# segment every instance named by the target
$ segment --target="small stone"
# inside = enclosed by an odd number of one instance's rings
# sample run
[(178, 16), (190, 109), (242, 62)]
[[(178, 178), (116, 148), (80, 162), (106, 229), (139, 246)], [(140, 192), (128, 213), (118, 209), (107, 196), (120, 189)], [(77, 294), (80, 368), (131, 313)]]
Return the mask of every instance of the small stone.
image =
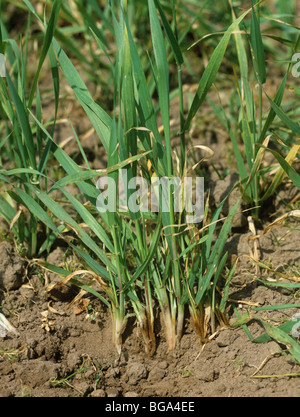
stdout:
[(154, 389), (155, 388), (147, 388), (143, 390), (143, 397), (154, 397), (156, 393)]
[(128, 376), (125, 372), (125, 374), (120, 377), (122, 378), (120, 378), (122, 382), (126, 384), (127, 382), (128, 384), (129, 378)]
[(74, 353), (69, 353), (67, 357), (67, 362), (69, 369), (73, 370), (79, 363), (80, 361), (80, 354), (77, 352), (72, 352)]
[(221, 347), (225, 347), (229, 345), (230, 343), (230, 338), (231, 334), (230, 333), (226, 331), (222, 331), (218, 337), (217, 337), (216, 341), (218, 346)]
[(112, 397), (110, 398), (118, 397), (119, 395), (119, 390), (115, 388), (111, 387), (113, 388), (109, 388), (107, 391), (107, 397)]
[(136, 392), (132, 391), (128, 391), (128, 392), (124, 394), (124, 397), (139, 397), (139, 396)]
[(155, 368), (151, 370), (148, 377), (148, 380), (152, 382), (159, 381), (160, 381), (164, 378), (166, 373), (165, 370), (161, 369), (157, 369)]
[(205, 351), (206, 355), (208, 355), (207, 358), (208, 359), (215, 355), (220, 353), (220, 348), (216, 343), (212, 342), (213, 343), (208, 344)]
[(131, 364), (128, 364), (128, 367), (127, 374), (132, 384), (136, 383), (142, 379), (143, 379), (147, 378), (148, 374), (148, 371), (146, 367), (142, 364), (138, 362), (135, 362)]
[(89, 395), (92, 397), (106, 397), (106, 394), (104, 390), (102, 389), (98, 389), (94, 391)]
[(84, 396), (85, 396), (89, 393), (90, 387), (90, 385), (86, 382), (83, 381), (83, 382), (78, 383), (73, 386), (77, 389), (76, 390), (80, 391), (80, 393)]
[(64, 253), (62, 249), (58, 247), (52, 251), (48, 256), (47, 258), (47, 262), (51, 264), (55, 264), (59, 266), (63, 264), (64, 260)]
[(84, 376), (86, 379), (94, 376), (95, 372), (95, 370), (91, 368), (89, 369), (88, 369), (84, 372)]
[(13, 372), (12, 364), (7, 361), (8, 362), (3, 362), (1, 367), (1, 376), (3, 377), (4, 375), (8, 375)]
[(274, 354), (279, 352), (280, 350), (279, 346), (278, 345), (275, 341), (270, 341), (272, 342), (269, 342), (267, 346), (270, 354)]
[(262, 296), (258, 296), (256, 300), (259, 305), (262, 306), (265, 304), (265, 297)]
[(216, 386), (216, 391), (220, 393), (222, 393), (226, 391), (226, 387), (225, 384), (221, 383), (220, 384)]
[(71, 328), (70, 327), (69, 332), (70, 337), (79, 337), (80, 335), (81, 334), (79, 329), (75, 328)]
[(27, 359), (35, 359), (37, 356), (36, 352), (31, 348), (27, 348)]
[(190, 338), (185, 337), (183, 338), (182, 339), (180, 343), (180, 347), (183, 349), (189, 349), (191, 346), (191, 342)]
[(33, 349), (37, 346), (38, 342), (39, 341), (35, 338), (31, 336), (27, 336), (26, 339), (26, 344), (28, 348), (33, 348)]
[(168, 390), (169, 389), (160, 387), (156, 389), (156, 395), (159, 397), (167, 397), (168, 395)]
[(105, 376), (108, 378), (113, 377), (113, 378), (117, 378), (120, 374), (120, 369), (118, 368), (111, 368), (106, 372)]
[(11, 397), (13, 396), (12, 392), (8, 389), (2, 389), (2, 391), (0, 393), (0, 397)]
[(158, 363), (158, 367), (161, 369), (167, 369), (168, 367), (168, 362), (166, 361), (162, 361)]
[(195, 376), (200, 380), (207, 382), (212, 382), (218, 378), (219, 376), (219, 372), (209, 367), (205, 368), (202, 368), (202, 369), (195, 372)]

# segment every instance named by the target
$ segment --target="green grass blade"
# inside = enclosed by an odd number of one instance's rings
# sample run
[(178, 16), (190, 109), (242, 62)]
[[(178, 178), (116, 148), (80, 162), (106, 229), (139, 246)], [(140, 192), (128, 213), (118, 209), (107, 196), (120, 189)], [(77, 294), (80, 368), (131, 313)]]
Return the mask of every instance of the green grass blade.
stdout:
[(29, 0), (23, 0), (23, 1), (31, 12), (40, 22), (41, 23), (43, 23), (41, 19), (37, 13), (33, 6), (30, 2)]
[(169, 65), (168, 63), (164, 37), (161, 28), (155, 5), (153, 0), (148, 0), (149, 15), (153, 49), (155, 58), (156, 66), (157, 87), (159, 99), (160, 109), (163, 124), (166, 147), (167, 169), (167, 174), (170, 178), (173, 172), (172, 163), (172, 152), (170, 138), (170, 125), (169, 102)]
[(6, 220), (9, 225), (10, 223), (11, 225), (12, 221), (17, 213), (16, 211), (6, 199), (0, 194), (0, 213), (5, 220)]
[[(80, 258), (84, 259), (83, 260), (88, 266), (92, 271), (96, 273), (104, 279), (107, 284), (107, 287), (103, 288), (113, 303), (115, 301), (113, 295), (112, 291), (110, 289), (109, 282), (113, 284), (111, 280), (116, 280), (116, 277), (111, 275), (110, 272), (105, 269), (86, 252), (71, 243), (70, 245)], [(117, 284), (117, 281), (114, 283)]]
[[(49, 133), (45, 128), (36, 118), (32, 112), (30, 111), (32, 117), (42, 130), (45, 134), (48, 139), (48, 143), (51, 147), (54, 156), (67, 174), (72, 175), (77, 175), (80, 173), (82, 173), (84, 179), (86, 180), (84, 172), (88, 172), (89, 171), (84, 171), (74, 162), (72, 158), (65, 153), (62, 148), (59, 147), (53, 140)], [(95, 184), (87, 181), (79, 181), (77, 184), (79, 188), (91, 203), (96, 207), (96, 200), (99, 194), (99, 190), (98, 192)]]
[(225, 244), (230, 232), (232, 225), (233, 219), (239, 204), (240, 198), (233, 207), (230, 212), (223, 225), (218, 238), (210, 255), (207, 264), (207, 271), (205, 275), (201, 279), (195, 300), (196, 304), (198, 305), (202, 299), (203, 296), (209, 287), (211, 279), (219, 263), (220, 257), (222, 256), (222, 252)]
[[(49, 253), (52, 246), (56, 239), (57, 239), (58, 235), (55, 231), (51, 231), (53, 232), (48, 233), (46, 238), (42, 244), (40, 246), (38, 253), (38, 257), (40, 257), (41, 256), (43, 252), (47, 251), (47, 253)], [(61, 225), (57, 227), (60, 232), (61, 232), (64, 230), (65, 226), (66, 225)]]
[[(83, 283), (82, 281), (76, 280), (76, 278), (72, 278), (71, 280), (70, 278), (70, 282), (92, 294), (98, 298), (110, 309), (110, 305), (107, 300), (103, 297), (96, 291), (88, 285)], [(58, 267), (47, 262), (43, 261), (40, 261), (37, 263), (46, 269), (64, 277), (68, 276), (70, 273), (70, 271), (63, 269), (65, 268)]]
[(242, 154), (238, 145), (238, 140), (234, 132), (228, 117), (225, 110), (222, 106), (216, 106), (208, 97), (207, 100), (211, 106), (220, 121), (228, 132), (229, 133), (235, 157), (235, 161), (237, 165), (238, 170), (241, 180), (245, 179), (248, 175), (244, 160)]
[(60, 84), (59, 79), (58, 65), (54, 52), (53, 48), (49, 48), (48, 53), (49, 58), (50, 62), (52, 76), (54, 93), (54, 98), (55, 108), (53, 125), (51, 134), (53, 134), (55, 127), (57, 116), (59, 101)]
[(257, 80), (260, 84), (264, 84), (266, 81), (266, 75), (265, 56), (261, 33), (260, 28), (260, 24), (257, 16), (252, 6), (251, 26), (250, 35), (250, 39), (252, 50), (253, 60), (253, 64)]
[[(5, 175), (7, 176), (11, 176), (23, 174), (28, 173), (26, 174), (37, 175), (41, 175), (39, 171), (38, 170), (34, 170), (30, 168), (17, 168), (9, 170), (0, 169), (0, 172)], [(43, 175), (44, 177), (46, 176), (44, 175)]]
[(289, 352), (293, 355), (297, 362), (300, 364), (300, 345), (291, 337), (284, 331), (277, 327), (276, 327), (261, 319), (258, 320), (263, 324), (263, 325), (268, 335), (273, 339), (280, 343), (285, 344), (288, 348)]
[(202, 76), (196, 93), (194, 98), (185, 123), (185, 130), (188, 130), (190, 126), (192, 120), (205, 99), (208, 92), (215, 79), (223, 58), (229, 42), (232, 32), (238, 30), (239, 28), (238, 26), (249, 12), (250, 12), (251, 8), (245, 12), (238, 18), (234, 21), (226, 31), (213, 53), (205, 70)]
[(32, 132), (30, 127), (26, 109), (18, 94), (16, 89), (8, 73), (6, 77), (8, 87), (11, 94), (12, 98), (15, 108), (17, 114), (18, 120), (24, 136), (24, 149), (26, 149), (27, 159), (33, 169), (37, 169), (35, 155), (36, 157), (36, 151), (34, 143), (33, 138)]
[[(257, 280), (267, 286), (274, 287), (288, 288), (295, 289), (299, 289), (300, 287), (300, 283), (296, 282), (289, 282), (273, 281), (261, 280), (263, 279), (256, 278)], [(258, 265), (260, 266), (259, 262)]]
[[(104, 264), (108, 266), (114, 271), (114, 267), (109, 260), (106, 255), (98, 246), (95, 242), (61, 206), (49, 197), (46, 193), (37, 190), (32, 186), (28, 184), (29, 187), (34, 193), (45, 205), (58, 219), (72, 228), (83, 243), (97, 255), (101, 259)], [(18, 189), (18, 194), (22, 199), (30, 211), (34, 212), (35, 216), (48, 226), (52, 230), (59, 234), (59, 231), (53, 222), (47, 214), (35, 200), (31, 197), (22, 191), (23, 190)], [(109, 280), (109, 276), (105, 268), (103, 268), (103, 276), (106, 276)]]
[(111, 123), (111, 118), (93, 99), (84, 82), (76, 69), (63, 50), (59, 45), (55, 39), (53, 39), (53, 45), (58, 59), (65, 76), (68, 82), (93, 125), (106, 151), (108, 151), (110, 133)]
[(59, 180), (52, 186), (50, 191), (54, 190), (54, 189), (63, 187), (71, 183), (75, 184), (84, 181), (94, 178), (98, 178), (102, 176), (106, 176), (121, 169), (125, 167), (132, 162), (137, 161), (144, 157), (153, 151), (149, 151), (142, 154), (136, 155), (134, 157), (130, 157), (125, 160), (107, 168), (102, 170), (93, 170), (89, 169), (84, 171), (79, 168), (78, 172), (68, 175)]
[(128, 282), (124, 288), (124, 291), (128, 289), (130, 285), (136, 281), (144, 272), (150, 263), (153, 259), (154, 253), (156, 252), (160, 238), (161, 234), (161, 223), (162, 222), (158, 221), (156, 228), (152, 237), (147, 256), (144, 262), (138, 267), (130, 281)]
[(159, 0), (154, 0), (156, 8), (158, 9), (162, 22), (165, 31), (170, 45), (172, 49), (176, 62), (178, 66), (182, 65), (184, 61), (181, 51), (180, 47), (175, 36), (167, 18), (163, 10)]
[(75, 209), (82, 219), (96, 235), (111, 253), (114, 253), (114, 248), (105, 230), (101, 225), (93, 216), (86, 207), (79, 202), (79, 200), (66, 190), (61, 187), (61, 190), (71, 203), (74, 209)]
[(227, 302), (229, 295), (230, 283), (233, 276), (235, 272), (238, 261), (238, 258), (237, 258), (229, 272), (228, 276), (224, 285), (223, 291), (223, 295), (220, 302), (219, 307), (219, 309), (224, 315)]
[(289, 129), (297, 135), (297, 137), (300, 137), (300, 128), (298, 124), (292, 121), (282, 109), (265, 93), (268, 100), (273, 110), (276, 114)]
[(31, 108), (38, 80), (42, 66), (45, 60), (53, 38), (58, 18), (59, 12), (61, 5), (61, 0), (54, 0), (49, 21), (47, 27), (45, 35), (42, 49), (36, 73), (34, 79), (29, 98), (28, 103), (28, 108)]
[(59, 234), (59, 230), (48, 215), (42, 208), (30, 195), (26, 193), (22, 190), (18, 188), (16, 188), (17, 195), (18, 197), (21, 201), (28, 209), (33, 214), (48, 227), (52, 230)]
[(146, 127), (153, 135), (153, 147), (151, 144), (150, 135), (146, 132), (140, 136), (143, 146), (146, 151), (153, 148), (153, 156), (150, 155), (151, 162), (156, 172), (162, 175), (166, 175), (166, 157), (161, 138), (158, 130), (155, 112), (151, 96), (149, 90), (146, 78), (141, 61), (128, 24), (125, 19), (131, 53), (133, 71), (137, 92), (137, 96), (138, 100), (137, 105), (140, 120), (142, 125)]
[[(262, 131), (258, 140), (258, 143), (263, 143), (263, 142), (272, 123), (276, 115), (276, 113), (272, 107), (271, 108), (269, 112), (269, 113), (262, 129)], [(273, 102), (278, 106), (280, 106), (284, 93), (288, 74), (288, 71), (283, 78), (276, 94)]]
[(204, 236), (198, 240), (191, 244), (181, 252), (177, 259), (179, 259), (185, 256), (186, 255), (193, 249), (200, 244), (201, 244), (207, 240), (209, 236), (207, 235)]
[[(299, 319), (291, 320), (277, 327), (280, 329), (280, 330), (287, 334), (291, 332), (294, 326), (299, 324), (300, 326), (300, 317)], [(253, 342), (258, 343), (264, 343), (268, 342), (272, 340), (272, 337), (267, 333), (265, 333), (257, 337), (253, 340)]]
[[(278, 161), (284, 171), (298, 189), (300, 190), (300, 176), (282, 156), (277, 152), (268, 148), (267, 148), (275, 157)], [(277, 183), (274, 183), (274, 186), (271, 185), (261, 199), (261, 201), (265, 201), (268, 198), (275, 192)]]

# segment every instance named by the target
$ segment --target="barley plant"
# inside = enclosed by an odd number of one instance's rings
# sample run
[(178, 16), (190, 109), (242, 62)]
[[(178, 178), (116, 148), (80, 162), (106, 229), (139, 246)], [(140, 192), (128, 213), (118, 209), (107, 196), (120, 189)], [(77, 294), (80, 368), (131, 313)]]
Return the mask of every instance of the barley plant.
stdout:
[[(255, 220), (259, 221), (260, 210), (286, 176), (300, 189), (300, 176), (292, 165), (298, 158), (300, 130), (297, 120), (299, 109), (293, 107), (300, 87), (294, 86), (295, 101), (282, 106), (287, 80), (293, 65), (292, 57), (300, 48), (299, 31), (292, 16), (292, 4), (288, 21), (283, 19), (286, 2), (279, 1), (275, 9), (273, 1), (245, 2), (240, 7), (231, 2), (211, 2), (150, 0), (146, 1), (116, 0), (105, 2), (92, 0), (44, 1), (15, 0), (10, 5), (16, 14), (23, 16), (22, 25), (14, 30), (15, 38), (10, 38), (11, 29), (4, 2), (1, 6), (0, 51), (6, 62), (5, 77), (0, 77), (1, 111), (0, 166), (0, 214), (10, 226), (11, 235), (26, 257), (61, 275), (60, 286), (70, 282), (99, 298), (111, 312), (113, 340), (119, 355), (122, 348), (122, 337), (130, 317), (134, 317), (142, 335), (146, 353), (152, 356), (156, 347), (155, 319), (157, 310), (161, 313), (168, 349), (173, 351), (181, 340), (187, 316), (203, 344), (219, 325), (229, 325), (226, 311), (230, 281), (235, 271), (236, 262), (229, 266), (225, 246), (241, 200)], [(208, 190), (204, 189), (200, 217), (194, 222), (187, 206), (176, 209), (176, 178), (184, 185), (188, 177), (195, 177), (208, 158), (191, 163), (191, 155), (196, 155), (190, 140), (190, 128), (204, 106), (209, 107), (230, 136), (239, 181), (232, 189), (239, 188), (241, 196), (225, 219), (219, 216), (230, 192), (215, 210), (211, 208)], [(105, 169), (93, 169), (76, 130), (62, 104), (66, 84), (68, 93), (86, 115), (105, 153)], [(63, 239), (80, 261), (81, 267), (70, 271), (39, 260), (40, 255), (49, 253), (56, 239)], [(268, 73), (267, 53), (275, 56), (285, 72), (276, 93), (269, 93), (266, 84)], [(77, 144), (79, 158), (72, 158), (59, 138), (61, 118), (67, 119)], [(226, 68), (230, 68), (231, 95), (227, 97), (228, 103), (212, 101), (210, 94), (226, 76)], [(141, 202), (148, 199), (151, 189), (158, 203), (158, 210), (142, 210)], [(176, 121), (179, 127), (175, 133), (172, 129), (171, 107), (174, 99), (178, 100)], [(275, 164), (268, 168), (262, 164), (267, 153), (273, 156)], [(193, 91), (187, 91), (184, 86), (187, 76), (197, 85)], [(191, 63), (194, 56), (203, 69), (200, 77)], [(53, 103), (50, 116), (43, 113), (47, 99)], [(183, 203), (189, 196), (183, 190), (178, 201)], [(47, 89), (42, 76), (47, 65)], [(107, 184), (106, 194), (102, 192), (101, 179)], [(33, 72), (29, 56), (36, 56)], [(209, 152), (203, 144), (197, 150)], [(161, 179), (167, 179), (168, 193)], [(274, 41), (281, 47), (277, 54)], [(70, 192), (70, 185), (76, 188), (76, 193)], [(140, 193), (143, 185), (148, 193)], [(179, 139), (174, 146), (174, 136)], [(252, 89), (254, 79), (257, 87)]]

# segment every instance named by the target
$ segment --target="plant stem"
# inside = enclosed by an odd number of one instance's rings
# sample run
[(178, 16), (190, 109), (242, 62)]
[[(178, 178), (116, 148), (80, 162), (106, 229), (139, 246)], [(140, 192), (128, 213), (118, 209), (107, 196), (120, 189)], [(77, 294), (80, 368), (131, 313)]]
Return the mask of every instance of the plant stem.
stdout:
[(180, 108), (180, 174), (182, 178), (182, 176), (184, 172), (186, 153), (185, 138), (184, 126), (185, 122), (184, 115), (183, 94), (182, 75), (182, 67), (180, 66), (179, 65), (177, 70), (178, 78), (179, 100)]
[(258, 138), (260, 137), (262, 130), (262, 95), (263, 93), (262, 88), (262, 84), (259, 84), (259, 121), (258, 134)]
[[(119, 355), (121, 354), (122, 346), (122, 335), (126, 327), (127, 323), (127, 318), (124, 314), (124, 313), (123, 309), (113, 304), (112, 305), (112, 311), (111, 309), (112, 314), (113, 334), (113, 341)], [(125, 303), (121, 302), (121, 297), (124, 298), (124, 297), (121, 293), (120, 296), (120, 304), (121, 306)]]
[(122, 263), (120, 259), (120, 254), (119, 237), (117, 234), (117, 225), (116, 221), (112, 227), (112, 233), (115, 251), (117, 266), (118, 275), (119, 297), (116, 293), (115, 303), (112, 303), (113, 327), (113, 339), (116, 347), (119, 354), (121, 353), (122, 338), (122, 334), (124, 331), (127, 323), (127, 319), (125, 316), (125, 295), (122, 289), (122, 278), (123, 274), (122, 267)]
[[(262, 96), (263, 92), (262, 88), (262, 84), (260, 82), (259, 87), (259, 95), (258, 93), (259, 99), (259, 112), (258, 129), (258, 133), (255, 137), (254, 144), (254, 154), (256, 158), (258, 148), (256, 146), (257, 141), (260, 137), (262, 130)], [(258, 221), (259, 217), (259, 209), (257, 206), (259, 205), (259, 193), (260, 195), (259, 188), (259, 177), (257, 174), (254, 179), (255, 199), (255, 205), (257, 208), (254, 209), (254, 215), (255, 221)]]
[[(171, 226), (172, 240), (172, 257), (174, 269), (174, 288), (176, 300), (177, 320), (176, 342), (179, 342), (182, 336), (183, 328), (184, 311), (184, 307), (181, 303), (181, 287), (180, 270), (179, 261), (177, 257), (177, 242), (175, 234), (175, 230), (174, 226)], [(170, 192), (170, 219), (171, 225), (175, 225), (174, 204), (173, 199)]]
[(176, 325), (175, 327), (176, 319), (176, 302), (172, 295), (168, 296), (167, 290), (165, 286), (161, 281), (159, 274), (153, 264), (152, 267), (152, 275), (154, 283), (154, 287), (160, 307), (164, 324), (166, 340), (169, 351), (174, 350), (176, 345)]

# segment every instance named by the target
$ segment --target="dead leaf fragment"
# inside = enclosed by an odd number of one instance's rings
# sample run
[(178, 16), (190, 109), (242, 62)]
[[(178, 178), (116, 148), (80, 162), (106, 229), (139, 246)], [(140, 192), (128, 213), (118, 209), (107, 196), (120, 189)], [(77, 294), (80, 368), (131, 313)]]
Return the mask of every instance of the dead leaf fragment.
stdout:
[(50, 332), (51, 328), (55, 323), (55, 320), (50, 320), (48, 319), (48, 315), (49, 311), (47, 310), (42, 312), (41, 311), (42, 318), (40, 319), (42, 322), (41, 328), (43, 328), (48, 332)]
[(79, 300), (74, 306), (73, 309), (74, 314), (77, 315), (81, 314), (82, 312), (87, 311), (87, 308), (90, 302), (87, 298)]

